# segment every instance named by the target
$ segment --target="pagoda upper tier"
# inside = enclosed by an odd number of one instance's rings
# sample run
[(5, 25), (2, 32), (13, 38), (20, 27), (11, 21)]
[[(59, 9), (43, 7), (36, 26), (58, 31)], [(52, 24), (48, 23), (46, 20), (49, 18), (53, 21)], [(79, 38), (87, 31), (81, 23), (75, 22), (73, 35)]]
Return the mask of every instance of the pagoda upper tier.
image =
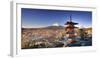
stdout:
[(73, 25), (77, 25), (79, 23), (72, 22), (72, 19), (70, 15), (70, 20), (65, 23), (65, 25), (70, 25), (68, 24)]

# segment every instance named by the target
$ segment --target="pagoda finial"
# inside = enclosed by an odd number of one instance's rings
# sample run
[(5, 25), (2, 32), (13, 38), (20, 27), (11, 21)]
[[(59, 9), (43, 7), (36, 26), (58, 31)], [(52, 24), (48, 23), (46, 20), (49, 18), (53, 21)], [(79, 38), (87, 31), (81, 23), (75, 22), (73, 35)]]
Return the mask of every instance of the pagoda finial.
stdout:
[(72, 22), (72, 17), (70, 15), (70, 22)]

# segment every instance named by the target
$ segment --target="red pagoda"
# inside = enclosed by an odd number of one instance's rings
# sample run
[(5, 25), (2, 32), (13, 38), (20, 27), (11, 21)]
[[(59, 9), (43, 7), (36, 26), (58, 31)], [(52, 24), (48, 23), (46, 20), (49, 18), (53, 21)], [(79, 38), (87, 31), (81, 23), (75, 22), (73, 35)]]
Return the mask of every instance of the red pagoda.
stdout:
[(65, 24), (66, 25), (65, 32), (66, 30), (66, 35), (68, 38), (72, 38), (76, 37), (75, 32), (75, 28), (78, 28), (73, 25), (77, 25), (79, 23), (72, 22), (72, 17), (70, 16), (69, 22), (68, 20)]

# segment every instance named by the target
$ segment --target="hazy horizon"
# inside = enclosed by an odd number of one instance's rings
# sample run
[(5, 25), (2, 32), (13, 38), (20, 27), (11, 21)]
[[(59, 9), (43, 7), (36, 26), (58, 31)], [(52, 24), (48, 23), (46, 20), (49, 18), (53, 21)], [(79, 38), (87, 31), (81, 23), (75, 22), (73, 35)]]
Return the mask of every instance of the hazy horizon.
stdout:
[[(49, 25), (51, 26), (47, 26), (39, 27), (21, 27), (24, 28), (44, 28), (49, 27), (54, 25)], [(92, 26), (86, 27), (82, 27), (84, 26), (78, 28), (92, 28)], [(65, 28), (67, 26), (62, 26), (63, 27)], [(60, 25), (57, 27), (61, 26), (61, 25)], [(76, 25), (75, 27), (77, 27)], [(56, 26), (55, 25), (55, 27), (56, 27)]]

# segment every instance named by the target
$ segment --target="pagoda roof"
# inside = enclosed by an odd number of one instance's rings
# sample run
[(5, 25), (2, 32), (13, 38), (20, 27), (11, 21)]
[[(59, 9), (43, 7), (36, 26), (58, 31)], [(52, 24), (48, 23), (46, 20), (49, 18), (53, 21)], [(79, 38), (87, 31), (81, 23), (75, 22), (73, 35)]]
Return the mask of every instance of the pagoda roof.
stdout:
[(72, 24), (72, 25), (76, 25), (79, 24), (74, 22), (70, 21), (72, 22), (69, 21), (65, 23), (65, 25)]
[(69, 26), (65, 28), (77, 28), (79, 27), (74, 27), (76, 26), (72, 27)]

